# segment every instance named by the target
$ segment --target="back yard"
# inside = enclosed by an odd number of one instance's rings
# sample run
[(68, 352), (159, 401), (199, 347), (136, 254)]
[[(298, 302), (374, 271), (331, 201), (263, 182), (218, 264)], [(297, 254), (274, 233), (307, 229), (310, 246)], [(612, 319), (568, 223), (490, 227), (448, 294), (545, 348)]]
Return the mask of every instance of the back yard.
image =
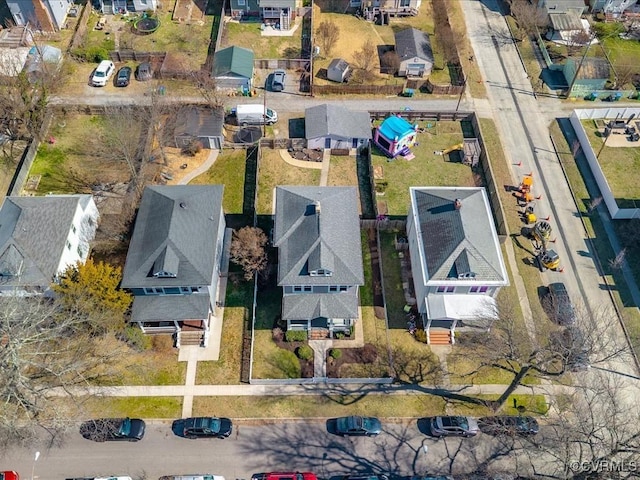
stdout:
[(409, 201), (409, 186), (481, 186), (482, 182), (480, 177), (469, 167), (460, 163), (459, 151), (453, 151), (447, 155), (439, 155), (434, 153), (463, 142), (463, 135), (460, 122), (438, 121), (418, 122), (425, 132), (418, 134), (418, 142), (411, 150), (416, 157), (408, 162), (401, 157), (391, 160), (384, 155), (374, 146), (372, 150), (372, 161), (377, 194), (378, 209), (380, 213), (386, 213), (392, 216), (404, 216), (408, 213)]
[(262, 36), (261, 22), (245, 22), (229, 21), (224, 24), (224, 31), (222, 36), (221, 49), (233, 45), (247, 48), (253, 50), (256, 59), (300, 58), (302, 42), (301, 37), (301, 29), (299, 26), (292, 36)]

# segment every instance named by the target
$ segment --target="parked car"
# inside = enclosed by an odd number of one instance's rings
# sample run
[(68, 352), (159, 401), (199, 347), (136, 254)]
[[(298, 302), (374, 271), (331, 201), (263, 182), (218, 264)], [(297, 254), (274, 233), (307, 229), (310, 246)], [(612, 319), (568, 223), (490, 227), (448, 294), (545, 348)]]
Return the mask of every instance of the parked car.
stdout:
[(351, 416), (341, 417), (336, 419), (336, 434), (344, 436), (377, 436), (381, 431), (381, 423), (379, 419), (373, 417)]
[(573, 372), (584, 371), (590, 367), (589, 356), (590, 349), (580, 329), (575, 325), (572, 325), (553, 333), (550, 337), (553, 348), (561, 357), (567, 369)]
[(136, 68), (135, 77), (138, 81), (150, 81), (153, 77), (153, 72), (151, 66), (151, 64), (147, 62), (143, 62)]
[(125, 87), (129, 85), (132, 72), (131, 68), (127, 66), (120, 68), (116, 76), (116, 80), (115, 85), (117, 87)]
[(4, 471), (0, 472), (0, 480), (19, 480), (19, 478), (20, 478), (18, 473), (14, 471)]
[(431, 434), (434, 436), (461, 436), (466, 437), (475, 436), (479, 430), (476, 420), (470, 417), (460, 416), (436, 416), (431, 419)]
[(173, 422), (173, 431), (180, 435), (190, 439), (211, 437), (220, 438), (226, 438), (230, 436), (232, 432), (232, 421), (228, 418), (204, 417), (190, 417), (192, 418), (180, 419)]
[(548, 284), (548, 305), (549, 313), (553, 321), (565, 326), (574, 324), (576, 320), (576, 315), (574, 307), (570, 299), (565, 285), (561, 282)]
[(491, 434), (498, 435), (502, 434), (513, 435), (536, 435), (539, 431), (539, 426), (537, 420), (529, 416), (491, 416), (478, 419), (478, 423), (482, 431)]
[(380, 474), (381, 475), (375, 474), (350, 474), (352, 475), (347, 475), (343, 477), (342, 476), (342, 480), (388, 480), (388, 476)]
[(114, 63), (108, 60), (102, 60), (94, 71), (91, 78), (91, 86), (101, 87), (106, 85), (109, 79), (114, 72), (115, 68)]
[(271, 472), (269, 473), (257, 473), (252, 475), (252, 480), (317, 480), (316, 475), (310, 472)]
[(285, 70), (279, 69), (274, 71), (272, 75), (271, 86), (271, 91), (276, 92), (282, 92), (285, 88), (285, 84), (286, 74)]
[(140, 441), (144, 436), (146, 426), (144, 421), (140, 419), (122, 418), (104, 418), (87, 421), (83, 423), (80, 428), (81, 435), (85, 438), (99, 442), (110, 441)]

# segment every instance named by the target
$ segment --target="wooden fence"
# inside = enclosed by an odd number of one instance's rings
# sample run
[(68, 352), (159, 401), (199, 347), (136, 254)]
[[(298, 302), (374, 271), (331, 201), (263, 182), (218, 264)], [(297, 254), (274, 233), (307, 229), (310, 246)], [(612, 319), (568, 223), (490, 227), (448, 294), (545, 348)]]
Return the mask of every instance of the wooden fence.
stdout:
[(372, 120), (379, 120), (384, 119), (392, 115), (396, 115), (406, 119), (408, 122), (419, 121), (425, 121), (429, 120), (438, 121), (470, 121), (472, 116), (474, 115), (473, 112), (462, 111), (454, 112), (431, 111), (419, 110), (398, 111), (390, 110), (383, 110), (379, 111), (368, 111)]
[(310, 64), (310, 60), (306, 59), (256, 59), (254, 62), (254, 68), (259, 69), (267, 69), (271, 70), (278, 69), (283, 69), (299, 71), (306, 71)]
[(114, 62), (125, 62), (129, 61), (163, 63), (167, 55), (167, 52), (142, 52), (134, 50), (118, 50), (109, 52), (110, 59)]
[(82, 12), (79, 18), (73, 35), (71, 40), (67, 51), (71, 51), (82, 46), (88, 27), (88, 20), (92, 11), (92, 2), (86, 2), (82, 8)]
[(347, 95), (358, 94), (381, 95), (399, 95), (404, 91), (404, 84), (394, 85), (351, 85), (347, 84), (331, 85), (319, 85), (313, 84), (311, 87), (311, 91), (312, 95), (329, 95), (342, 94)]

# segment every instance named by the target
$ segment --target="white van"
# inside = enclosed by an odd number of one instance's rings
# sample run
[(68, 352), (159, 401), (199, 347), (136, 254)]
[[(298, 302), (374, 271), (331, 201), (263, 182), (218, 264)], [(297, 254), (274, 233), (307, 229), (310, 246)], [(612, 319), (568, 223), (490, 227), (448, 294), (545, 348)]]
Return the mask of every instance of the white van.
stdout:
[(91, 79), (91, 85), (98, 87), (105, 86), (114, 72), (115, 71), (115, 67), (113, 62), (108, 60), (102, 60), (94, 72)]
[(278, 121), (277, 111), (265, 107), (263, 104), (238, 104), (235, 110), (238, 125), (242, 126), (253, 125), (259, 125), (263, 124), (272, 125)]

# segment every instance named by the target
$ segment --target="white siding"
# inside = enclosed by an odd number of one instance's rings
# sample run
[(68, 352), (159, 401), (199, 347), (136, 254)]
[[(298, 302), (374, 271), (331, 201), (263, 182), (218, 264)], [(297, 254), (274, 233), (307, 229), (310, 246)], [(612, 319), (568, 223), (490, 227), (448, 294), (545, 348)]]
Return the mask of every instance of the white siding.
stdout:
[[(61, 273), (68, 267), (80, 262), (86, 261), (89, 253), (89, 242), (93, 240), (96, 231), (99, 214), (96, 205), (91, 197), (85, 209), (83, 209), (80, 202), (78, 202), (72, 223), (69, 227), (68, 235), (59, 260), (57, 273)], [(81, 254), (78, 252), (80, 248)]]

